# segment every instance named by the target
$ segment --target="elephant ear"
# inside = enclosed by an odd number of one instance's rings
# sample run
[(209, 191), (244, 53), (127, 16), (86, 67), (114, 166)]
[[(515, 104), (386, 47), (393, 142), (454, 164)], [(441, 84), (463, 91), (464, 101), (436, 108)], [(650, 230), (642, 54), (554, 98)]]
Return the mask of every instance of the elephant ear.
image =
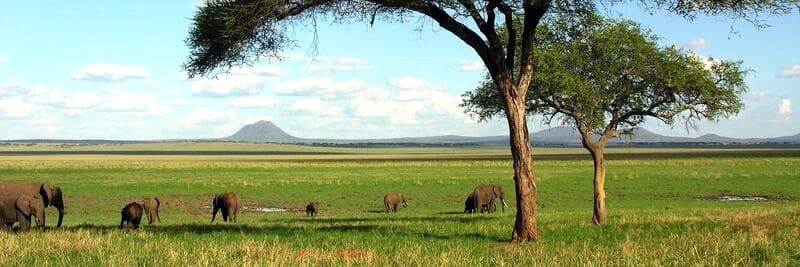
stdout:
[(49, 183), (43, 183), (40, 188), (40, 196), (41, 194), (44, 198), (44, 202), (46, 208), (47, 207), (51, 204), (51, 200), (53, 199), (53, 186)]
[(29, 197), (23, 196), (18, 198), (17, 199), (15, 203), (15, 207), (22, 213), (26, 216), (31, 216), (31, 200)]
[(501, 198), (503, 197), (503, 193), (501, 187), (497, 186), (493, 186), (493, 192), (496, 198)]
[(161, 203), (159, 199), (157, 197), (153, 198), (155, 199), (157, 205), (156, 206), (157, 210), (159, 208)]

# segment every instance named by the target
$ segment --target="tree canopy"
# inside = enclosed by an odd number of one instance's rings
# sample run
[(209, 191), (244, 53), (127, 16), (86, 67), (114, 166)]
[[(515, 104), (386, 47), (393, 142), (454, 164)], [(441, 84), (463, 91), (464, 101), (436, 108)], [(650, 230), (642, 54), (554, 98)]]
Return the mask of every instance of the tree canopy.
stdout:
[[(602, 135), (607, 131), (627, 130), (640, 124), (648, 117), (656, 118), (667, 124), (682, 122), (691, 125), (701, 119), (715, 120), (738, 113), (743, 106), (741, 95), (746, 89), (745, 78), (747, 70), (743, 69), (741, 61), (707, 59), (673, 46), (662, 47), (658, 43), (659, 38), (633, 21), (606, 19), (591, 12), (577, 19), (573, 14), (548, 17), (538, 30), (538, 41), (534, 49), (537, 58), (535, 65), (537, 72), (526, 100), (528, 113), (544, 115), (546, 122), (551, 123), (553, 119)], [(487, 78), (477, 89), (465, 93), (462, 108), (484, 121), (503, 112), (502, 98), (493, 82)]]

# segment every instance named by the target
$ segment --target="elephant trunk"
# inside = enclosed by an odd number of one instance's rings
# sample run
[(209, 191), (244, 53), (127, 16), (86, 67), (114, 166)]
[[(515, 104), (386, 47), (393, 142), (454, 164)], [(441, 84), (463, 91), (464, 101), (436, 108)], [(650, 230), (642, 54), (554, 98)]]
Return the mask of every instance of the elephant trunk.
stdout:
[(67, 212), (64, 205), (63, 196), (60, 187), (56, 187), (54, 191), (53, 196), (51, 200), (51, 204), (57, 208), (58, 212), (58, 217), (57, 228), (60, 228), (62, 224), (63, 220), (64, 214), (68, 213)]

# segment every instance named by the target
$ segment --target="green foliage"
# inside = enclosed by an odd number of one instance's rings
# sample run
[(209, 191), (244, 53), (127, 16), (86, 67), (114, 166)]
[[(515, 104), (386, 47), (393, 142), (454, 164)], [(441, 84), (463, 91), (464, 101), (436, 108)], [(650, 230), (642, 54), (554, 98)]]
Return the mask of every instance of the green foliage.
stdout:
[[(590, 224), (591, 211), (584, 208), (592, 199), (584, 179), (593, 172), (585, 154), (572, 157), (538, 156), (537, 171), (540, 176), (540, 229), (547, 238), (536, 244), (524, 246), (511, 245), (509, 224), (514, 222), (511, 160), (507, 150), (437, 150), (435, 158), (421, 157), (432, 151), (405, 149), (393, 154), (376, 154), (372, 149), (349, 150), (347, 155), (327, 155), (299, 160), (288, 154), (273, 159), (260, 156), (57, 156), (51, 155), (1, 157), (0, 180), (33, 181), (48, 179), (63, 188), (68, 211), (63, 229), (19, 234), (0, 231), (0, 265), (179, 265), (460, 265), (587, 265), (602, 262), (611, 265), (797, 265), (800, 242), (796, 237), (800, 221), (800, 169), (800, 152), (796, 149), (771, 150), (743, 149), (735, 153), (717, 153), (713, 149), (671, 150), (609, 149), (608, 194), (612, 224), (599, 229)], [(317, 218), (305, 217), (302, 210), (279, 213), (263, 213), (248, 209), (241, 211), (239, 224), (210, 223), (210, 198), (221, 191), (237, 191), (246, 207), (275, 207), (300, 209), (309, 201), (319, 201), (322, 210)], [(479, 183), (493, 183), (506, 187), (510, 210), (489, 215), (462, 215), (464, 198)], [(160, 225), (143, 225), (138, 232), (118, 231), (119, 211), (125, 203), (157, 195), (162, 201)], [(381, 214), (383, 193), (402, 190), (409, 198), (409, 207), (395, 214)], [(722, 194), (767, 196), (778, 200), (750, 203), (717, 202), (712, 197)], [(549, 150), (540, 148), (540, 153), (573, 154), (582, 152), (581, 148)], [(50, 209), (48, 225), (53, 225), (54, 209)]]
[[(744, 107), (740, 96), (746, 89), (744, 78), (747, 72), (739, 62), (709, 59), (706, 63), (702, 58), (672, 46), (662, 47), (657, 44), (659, 38), (632, 21), (605, 19), (591, 13), (580, 16), (569, 14), (556, 14), (548, 18), (538, 29), (539, 42), (535, 50), (536, 60), (534, 81), (527, 97), (528, 114), (538, 113), (544, 115), (548, 123), (556, 117), (568, 124), (602, 134), (607, 127), (613, 130), (632, 128), (643, 122), (646, 117), (654, 117), (668, 124), (678, 121), (690, 124), (700, 119), (714, 120), (736, 114)], [(466, 111), (484, 120), (501, 113), (503, 109), (500, 92), (488, 78), (475, 91), (464, 93), (465, 99), (462, 105)]]

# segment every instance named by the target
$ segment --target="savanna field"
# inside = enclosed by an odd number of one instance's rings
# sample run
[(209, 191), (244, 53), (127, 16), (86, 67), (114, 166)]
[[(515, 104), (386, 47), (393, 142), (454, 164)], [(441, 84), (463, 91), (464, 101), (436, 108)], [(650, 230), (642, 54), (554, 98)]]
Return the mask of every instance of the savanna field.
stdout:
[[(55, 230), (56, 210), (47, 208), (48, 230), (25, 233), (0, 232), (0, 266), (93, 265), (145, 265), (149, 266), (218, 265), (559, 265), (800, 265), (800, 148), (687, 149), (609, 149), (607, 160), (608, 226), (592, 226), (592, 161), (582, 148), (533, 148), (539, 192), (539, 242), (521, 245), (509, 243), (515, 210), (512, 163), (506, 147), (448, 148), (343, 148), (217, 143), (172, 143), (105, 146), (71, 146), (41, 145), (0, 147), (0, 181), (30, 182), (47, 180), (62, 188), (67, 210), (62, 229)], [(143, 226), (137, 231), (119, 231), (120, 210), (126, 203), (154, 196), (161, 198), (161, 224)], [(509, 208), (490, 214), (462, 214), (464, 199), (477, 184), (494, 183), (504, 187)], [(237, 223), (210, 222), (212, 196), (230, 190), (239, 194), (243, 206)], [(394, 191), (404, 192), (410, 205), (393, 214), (383, 213), (383, 194)], [(770, 200), (755, 202), (723, 202), (716, 199), (722, 195), (766, 197)], [(320, 214), (315, 218), (307, 217), (301, 209), (310, 201), (320, 202)], [(281, 208), (286, 212), (261, 212), (261, 208)]]

